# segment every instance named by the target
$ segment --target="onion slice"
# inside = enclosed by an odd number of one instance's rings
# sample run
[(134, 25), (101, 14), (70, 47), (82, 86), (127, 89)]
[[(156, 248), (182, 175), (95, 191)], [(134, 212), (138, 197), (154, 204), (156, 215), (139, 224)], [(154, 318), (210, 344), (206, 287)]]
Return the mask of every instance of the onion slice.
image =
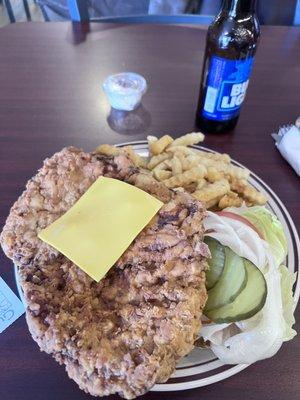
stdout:
[(249, 227), (253, 229), (258, 235), (261, 239), (264, 239), (263, 235), (259, 232), (259, 231), (249, 220), (242, 216), (238, 214), (236, 214), (230, 211), (218, 211), (214, 213), (224, 217), (233, 219), (241, 222), (245, 224)]

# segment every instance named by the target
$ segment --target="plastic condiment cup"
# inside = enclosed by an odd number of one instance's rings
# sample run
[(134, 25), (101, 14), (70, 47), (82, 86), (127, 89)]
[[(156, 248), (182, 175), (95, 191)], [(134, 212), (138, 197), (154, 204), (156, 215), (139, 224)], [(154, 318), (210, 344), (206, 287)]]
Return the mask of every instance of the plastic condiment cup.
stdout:
[(143, 95), (147, 89), (147, 85), (146, 81), (144, 77), (136, 73), (130, 72), (124, 72), (122, 73), (115, 74), (107, 77), (103, 84), (103, 89), (107, 97), (110, 104), (114, 109), (127, 111), (131, 111), (135, 109), (140, 103)]

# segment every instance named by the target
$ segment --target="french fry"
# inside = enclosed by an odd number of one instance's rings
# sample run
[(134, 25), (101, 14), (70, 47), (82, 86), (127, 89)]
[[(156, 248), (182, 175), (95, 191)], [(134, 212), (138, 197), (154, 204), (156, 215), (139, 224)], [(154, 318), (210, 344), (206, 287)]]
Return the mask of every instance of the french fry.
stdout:
[(228, 168), (226, 172), (224, 172), (230, 176), (230, 178), (241, 179), (248, 179), (250, 175), (250, 171), (248, 169), (239, 167), (232, 165), (228, 165)]
[[(174, 145), (170, 146), (164, 151), (169, 152), (174, 154), (175, 152), (176, 154), (179, 153), (183, 154), (187, 156), (188, 155), (195, 155), (196, 153), (196, 151), (190, 148), (186, 147), (182, 145), (181, 145), (172, 146)], [(173, 144), (175, 141), (172, 143)]]
[(155, 136), (148, 135), (147, 138), (148, 146), (150, 154), (154, 154), (152, 152), (152, 147), (155, 142), (158, 141), (158, 138)]
[[(181, 152), (176, 152), (174, 153), (174, 157), (175, 157), (180, 161), (182, 170), (183, 172), (188, 170), (198, 165), (199, 163), (197, 158), (192, 154), (191, 154), (188, 156), (186, 156), (183, 152), (179, 151)], [(170, 154), (172, 154), (171, 152)]]
[(195, 192), (196, 188), (197, 190), (197, 184), (198, 186), (197, 182), (192, 182), (184, 186), (184, 188), (187, 192), (191, 193)]
[(199, 189), (196, 190), (193, 194), (193, 196), (202, 201), (206, 203), (213, 201), (211, 200), (216, 200), (216, 205), (218, 201), (215, 199), (219, 199), (230, 191), (230, 187), (229, 182), (225, 179), (223, 179), (216, 182), (206, 184), (203, 188)]
[(203, 157), (199, 157), (199, 162), (207, 167), (214, 167), (216, 170), (225, 175), (228, 175), (229, 179), (248, 179), (250, 174), (249, 170), (219, 161), (216, 161), (212, 159)]
[(230, 186), (231, 190), (240, 194), (243, 194), (245, 188), (247, 184), (247, 181), (244, 179), (239, 180), (237, 179), (232, 179), (230, 182)]
[(208, 167), (207, 170), (207, 177), (206, 175), (207, 180), (211, 183), (213, 183), (222, 179), (223, 178), (223, 174), (213, 167)]
[(159, 139), (155, 136), (149, 135), (147, 137), (148, 146), (149, 144), (150, 143), (157, 141)]
[(223, 154), (207, 152), (206, 151), (198, 150), (197, 153), (199, 156), (214, 160), (215, 161), (219, 161), (223, 162), (230, 165), (231, 159), (229, 155), (225, 153)]
[(119, 151), (127, 155), (135, 165), (135, 166), (139, 167), (146, 168), (147, 163), (146, 159), (141, 157), (133, 150), (132, 146), (126, 146), (124, 147)]
[(160, 170), (164, 170), (171, 169), (171, 160), (167, 159), (168, 160), (165, 160), (161, 162), (157, 165), (156, 166), (152, 171), (154, 172)]
[(221, 210), (222, 209), (229, 207), (239, 207), (243, 204), (243, 200), (242, 198), (237, 195), (239, 194), (230, 191), (230, 192), (222, 197), (221, 198), (219, 201), (218, 206)]
[(165, 185), (170, 188), (171, 188), (188, 185), (189, 183), (197, 181), (205, 176), (207, 172), (206, 168), (203, 166), (199, 166), (193, 168), (178, 175), (173, 176), (170, 178), (164, 181)]
[(183, 153), (179, 152), (174, 153), (174, 154), (170, 152), (169, 153), (167, 153), (171, 156), (169, 157), (176, 157), (179, 161), (181, 165), (182, 170), (183, 170), (183, 166), (185, 162), (186, 158), (186, 157)]
[(172, 172), (171, 171), (163, 170), (156, 170), (156, 171), (154, 170), (153, 174), (156, 179), (160, 181), (163, 181), (170, 178), (172, 176)]
[(186, 147), (182, 145), (174, 145), (174, 143), (178, 139), (175, 139), (171, 146), (170, 146), (164, 151), (178, 154), (177, 153), (185, 154), (186, 156), (190, 155), (194, 155), (199, 156), (199, 157), (221, 162), (226, 164), (230, 164), (231, 160), (230, 156), (229, 155), (225, 153), (223, 154), (207, 152), (202, 150), (194, 149)]
[(197, 190), (202, 189), (206, 184), (207, 183), (205, 179), (203, 178), (202, 178), (198, 180), (197, 185)]
[(211, 209), (213, 207), (217, 206), (219, 201), (220, 201), (221, 197), (222, 196), (219, 196), (217, 197), (205, 202), (206, 209)]
[(151, 154), (156, 155), (157, 155), (163, 152), (166, 148), (168, 146), (173, 142), (173, 138), (171, 136), (167, 135), (164, 136), (157, 140), (152, 141), (149, 143), (149, 147)]
[(221, 161), (225, 163), (230, 164), (231, 162), (231, 158), (227, 153), (219, 154), (213, 153), (209, 153), (211, 154), (211, 158), (215, 160)]
[(185, 192), (185, 189), (182, 187), (178, 187), (171, 189), (175, 191), (178, 192)]
[(247, 185), (244, 190), (243, 195), (249, 202), (253, 204), (264, 205), (267, 201), (267, 199), (265, 195), (259, 192), (253, 187), (248, 184)]
[(195, 167), (199, 165), (204, 165), (202, 164), (201, 163), (199, 157), (198, 157), (194, 154), (190, 154), (192, 155), (188, 155), (182, 163), (182, 167), (184, 171)]
[(196, 144), (203, 141), (204, 139), (204, 134), (200, 132), (191, 132), (193, 133), (189, 133), (176, 139), (170, 144), (169, 148), (177, 146), (188, 146)]
[(93, 154), (101, 154), (109, 156), (114, 156), (120, 154), (120, 148), (118, 148), (113, 145), (105, 144), (103, 144), (99, 146), (93, 151)]
[(149, 169), (158, 181), (164, 182), (168, 187), (178, 191), (187, 191), (191, 193), (198, 199), (204, 202), (207, 208), (216, 207), (222, 209), (233, 206), (239, 207), (243, 204), (249, 206), (257, 204), (265, 204), (267, 200), (264, 194), (260, 193), (248, 183), (250, 172), (246, 169), (232, 164), (230, 156), (226, 153), (222, 154), (214, 153), (196, 149), (189, 147), (203, 140), (204, 136), (202, 133), (190, 133), (174, 140), (168, 135), (163, 136), (159, 139), (155, 136), (147, 136), (149, 149), (151, 157), (147, 164), (144, 158), (135, 153), (132, 147), (128, 146), (121, 148), (106, 144), (102, 145), (95, 149), (94, 154), (102, 154), (110, 156), (114, 156), (122, 153), (127, 155), (133, 162), (136, 166)]
[(172, 159), (171, 162), (172, 174), (175, 175), (181, 174), (183, 171), (182, 172), (182, 167), (180, 159), (175, 155)]
[(248, 184), (246, 180), (242, 180), (234, 179), (230, 184), (231, 189), (236, 192), (240, 194), (247, 200), (246, 204), (248, 205), (247, 203), (262, 205), (266, 203), (267, 199), (265, 195), (257, 191), (255, 188)]
[(151, 170), (157, 166), (157, 165), (166, 160), (169, 158), (170, 158), (170, 154), (166, 153), (161, 153), (161, 154), (154, 156), (152, 156), (147, 165), (147, 167), (150, 171)]

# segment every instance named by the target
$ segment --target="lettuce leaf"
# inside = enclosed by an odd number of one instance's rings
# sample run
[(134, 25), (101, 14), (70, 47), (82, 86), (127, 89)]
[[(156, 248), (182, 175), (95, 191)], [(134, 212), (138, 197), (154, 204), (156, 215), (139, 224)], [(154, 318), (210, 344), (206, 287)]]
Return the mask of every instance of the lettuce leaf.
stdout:
[(283, 341), (288, 341), (292, 339), (297, 333), (292, 327), (295, 322), (294, 314), (295, 306), (295, 302), (293, 296), (293, 286), (295, 282), (296, 278), (296, 274), (289, 271), (287, 267), (282, 264), (279, 269), (281, 276), (281, 289), (282, 301), (283, 315), (285, 322), (285, 330), (283, 336)]
[(204, 226), (210, 236), (214, 237), (223, 244), (228, 246), (236, 253), (251, 260), (263, 273), (266, 279), (268, 292), (265, 306), (256, 314), (248, 320), (227, 324), (206, 324), (199, 334), (206, 340), (210, 341), (212, 350), (221, 361), (230, 364), (244, 363), (249, 364), (273, 356), (279, 349), (284, 341), (290, 340), (297, 334), (292, 327), (295, 322), (293, 314), (295, 307), (292, 288), (295, 281), (295, 274), (291, 273), (285, 266), (281, 265), (287, 254), (287, 243), (282, 225), (276, 217), (263, 207), (256, 206), (250, 208), (244, 207), (227, 209), (249, 219), (263, 235), (265, 240), (262, 240), (254, 230), (241, 222), (209, 212), (204, 221)]
[(264, 238), (269, 244), (271, 248), (272, 253), (278, 266), (284, 261), (287, 255), (287, 242), (283, 227), (281, 223), (275, 215), (274, 215), (263, 206), (253, 206), (255, 207), (244, 208), (241, 213), (245, 217), (251, 221), (253, 225), (257, 228)]

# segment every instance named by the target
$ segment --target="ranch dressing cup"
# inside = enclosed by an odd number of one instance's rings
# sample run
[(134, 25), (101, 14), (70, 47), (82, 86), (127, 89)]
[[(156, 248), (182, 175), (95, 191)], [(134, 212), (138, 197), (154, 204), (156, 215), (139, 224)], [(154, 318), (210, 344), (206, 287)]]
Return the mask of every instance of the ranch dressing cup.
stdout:
[(120, 74), (111, 75), (104, 81), (103, 85), (103, 89), (112, 108), (119, 110), (130, 111), (134, 110), (140, 103), (143, 95), (147, 89), (147, 84), (145, 78), (140, 75), (136, 73), (130, 72), (118, 73)]

